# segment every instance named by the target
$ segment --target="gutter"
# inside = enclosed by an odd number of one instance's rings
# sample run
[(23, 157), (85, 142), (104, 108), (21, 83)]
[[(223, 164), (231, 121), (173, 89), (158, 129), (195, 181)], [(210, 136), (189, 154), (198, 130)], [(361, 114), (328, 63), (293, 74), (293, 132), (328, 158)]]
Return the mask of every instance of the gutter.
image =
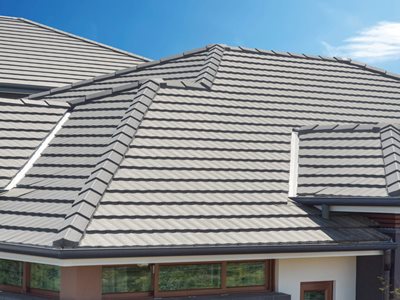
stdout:
[(354, 251), (381, 250), (388, 250), (395, 249), (397, 245), (390, 241), (381, 241), (383, 242), (361, 243), (335, 244), (280, 245), (266, 245), (262, 246), (258, 245), (249, 245), (239, 246), (235, 245), (225, 246), (207, 246), (195, 247), (191, 246), (181, 247), (166, 246), (162, 247), (131, 247), (109, 248), (92, 247), (88, 248), (68, 248), (60, 249), (47, 247), (29, 246), (13, 244), (0, 243), (0, 251), (16, 254), (20, 254), (62, 259), (106, 258), (134, 257), (165, 256), (214, 255), (247, 254), (255, 254), (294, 253), (319, 252)]
[(315, 197), (291, 197), (290, 199), (296, 202), (307, 205), (324, 205), (322, 204), (330, 205), (334, 205), (353, 206), (357, 205), (368, 206), (400, 206), (400, 197), (328, 197), (324, 198), (324, 197), (319, 198)]

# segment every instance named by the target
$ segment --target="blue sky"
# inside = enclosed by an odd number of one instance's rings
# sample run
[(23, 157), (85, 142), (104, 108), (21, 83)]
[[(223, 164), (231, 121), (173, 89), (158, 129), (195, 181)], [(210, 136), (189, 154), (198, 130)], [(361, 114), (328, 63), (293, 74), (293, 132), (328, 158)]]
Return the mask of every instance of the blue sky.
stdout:
[(334, 55), (354, 58), (392, 71), (400, 73), (400, 0), (346, 0), (324, 1), (308, 0), (140, 0), (11, 0), (0, 0), (0, 15), (23, 17), (151, 58), (159, 58), (212, 43), (222, 43), (226, 44), (311, 54)]

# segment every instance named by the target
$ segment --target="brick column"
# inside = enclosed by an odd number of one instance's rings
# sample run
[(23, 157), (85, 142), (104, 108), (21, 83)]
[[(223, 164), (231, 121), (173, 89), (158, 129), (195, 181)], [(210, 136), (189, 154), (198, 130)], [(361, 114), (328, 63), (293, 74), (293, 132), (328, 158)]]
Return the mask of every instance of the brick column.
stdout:
[(78, 267), (62, 267), (61, 270), (60, 298), (60, 300), (97, 300), (101, 299), (102, 295), (101, 276), (101, 266), (82, 266)]

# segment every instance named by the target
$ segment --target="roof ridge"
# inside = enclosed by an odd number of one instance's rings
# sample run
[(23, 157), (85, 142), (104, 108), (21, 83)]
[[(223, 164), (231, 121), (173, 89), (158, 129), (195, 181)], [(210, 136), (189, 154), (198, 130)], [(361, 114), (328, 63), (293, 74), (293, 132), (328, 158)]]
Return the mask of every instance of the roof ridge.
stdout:
[(372, 124), (352, 123), (347, 124), (340, 124), (322, 125), (316, 124), (312, 125), (308, 125), (296, 128), (293, 128), (293, 131), (302, 134), (314, 132), (347, 132), (358, 131), (356, 132), (363, 131), (370, 131), (377, 132), (389, 125), (384, 123), (378, 124)]
[[(203, 73), (198, 75), (205, 75), (200, 78), (198, 82), (192, 82), (188, 80), (181, 80), (169, 81), (168, 85), (176, 87), (184, 87), (199, 88), (210, 87), (204, 82), (208, 81), (212, 83), (213, 79), (215, 76), (216, 72), (212, 72), (216, 69), (211, 67), (213, 65), (218, 66), (222, 58), (223, 51), (228, 46), (220, 44), (212, 44), (204, 47), (198, 48), (178, 54), (170, 56), (157, 60), (151, 61), (116, 71), (110, 73), (104, 74), (80, 81), (60, 87), (54, 88), (47, 91), (36, 93), (29, 96), (28, 99), (38, 99), (47, 96), (66, 91), (74, 87), (79, 87), (91, 84), (100, 81), (113, 78), (120, 75), (125, 74), (156, 65), (172, 61), (181, 58), (207, 51), (212, 52), (205, 60), (205, 65), (202, 70), (204, 69)], [(168, 84), (164, 81), (163, 85), (164, 87)], [(206, 81), (202, 81), (203, 77)]]
[(85, 232), (88, 225), (101, 200), (104, 193), (107, 188), (130, 146), (145, 115), (160, 87), (160, 81), (151, 79), (144, 82), (135, 96), (131, 104), (126, 111), (115, 131), (111, 137), (111, 141), (86, 181), (66, 216), (53, 242), (53, 246), (64, 248), (65, 247), (74, 247), (78, 245)]
[(20, 17), (8, 17), (13, 19), (18, 20), (37, 26), (48, 30), (80, 40), (89, 43), (111, 50), (115, 52), (135, 58), (141, 60), (145, 62), (150, 61), (150, 59), (127, 51), (123, 50), (98, 42), (79, 36), (68, 32), (51, 27), (31, 20)]
[(382, 75), (384, 75), (397, 80), (400, 80), (400, 74), (399, 74), (369, 65), (365, 63), (359, 62), (350, 58), (336, 57), (331, 57), (320, 55), (300, 54), (292, 52), (288, 52), (272, 50), (265, 50), (257, 48), (249, 48), (238, 46), (239, 47), (229, 46), (225, 46), (226, 50), (247, 52), (252, 53), (272, 55), (288, 57), (310, 59), (326, 61), (331, 61), (343, 63), (350, 65), (356, 66), (363, 69)]
[(380, 137), (382, 152), (384, 172), (385, 172), (386, 186), (387, 191), (390, 196), (400, 196), (400, 160), (398, 155), (400, 148), (400, 133), (398, 129), (394, 126), (390, 124), (390, 125), (383, 127), (383, 129), (380, 133)]

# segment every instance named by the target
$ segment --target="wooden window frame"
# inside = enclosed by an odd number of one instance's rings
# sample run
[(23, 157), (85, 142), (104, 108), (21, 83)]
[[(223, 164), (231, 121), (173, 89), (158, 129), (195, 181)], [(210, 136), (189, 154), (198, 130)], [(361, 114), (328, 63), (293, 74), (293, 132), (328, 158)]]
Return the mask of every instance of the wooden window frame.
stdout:
[[(102, 291), (102, 298), (103, 300), (124, 299), (153, 299), (153, 290), (146, 292), (130, 292), (108, 293), (103, 293)], [(103, 272), (103, 268), (124, 267), (130, 267), (137, 266), (137, 264), (123, 264), (119, 265), (112, 265), (102, 266), (102, 270)], [(154, 278), (155, 280), (154, 269), (154, 265), (149, 264), (152, 273), (151, 280), (151, 287), (154, 288), (154, 283), (155, 285)], [(102, 287), (102, 282), (101, 284), (101, 289)]]
[(22, 284), (20, 285), (10, 285), (0, 284), (0, 290), (3, 291), (13, 293), (17, 293), (21, 294), (26, 293), (25, 275), (26, 271), (26, 264), (27, 263), (23, 262), (22, 271)]
[[(226, 294), (260, 292), (272, 292), (274, 288), (274, 260), (242, 260), (238, 261), (219, 261), (197, 262), (177, 263), (155, 264), (155, 270), (154, 274), (155, 276), (154, 285), (154, 297), (171, 297), (188, 296), (211, 295)], [(221, 288), (190, 289), (173, 291), (159, 291), (159, 270), (160, 266), (189, 265), (197, 265), (200, 264), (221, 264)], [(227, 264), (229, 263), (262, 262), (265, 264), (265, 284), (256, 286), (230, 287), (226, 287), (227, 279)]]
[(22, 286), (2, 285), (0, 285), (0, 290), (13, 293), (24, 294), (28, 294), (33, 295), (40, 296), (52, 299), (58, 299), (60, 294), (59, 291), (54, 291), (41, 289), (33, 288), (30, 287), (30, 279), (31, 275), (30, 273), (31, 267), (30, 269), (31, 264), (27, 262), (23, 262)]
[[(30, 286), (31, 272), (31, 264), (26, 262), (24, 262), (24, 278), (23, 282), (24, 286), (24, 293), (48, 298), (53, 299), (59, 299), (60, 293), (60, 291), (56, 291), (48, 290), (37, 288), (33, 288)], [(59, 289), (60, 287), (61, 289), (61, 283), (60, 285)]]
[(300, 294), (300, 300), (304, 300), (304, 294), (305, 292), (318, 291), (324, 291), (326, 296), (326, 300), (333, 300), (333, 281), (318, 281), (314, 282), (301, 282), (300, 287), (301, 296)]
[[(238, 261), (216, 261), (196, 262), (174, 263), (154, 264), (150, 264), (152, 273), (152, 284), (153, 290), (149, 292), (132, 292), (110, 293), (102, 293), (102, 300), (110, 300), (114, 299), (118, 300), (129, 299), (152, 299), (156, 297), (170, 297), (189, 296), (212, 295), (225, 294), (267, 292), (274, 292), (275, 274), (275, 260), (240, 260)], [(194, 265), (199, 265), (202, 264), (221, 264), (221, 288), (195, 289), (172, 291), (159, 291), (159, 272), (160, 266)], [(265, 278), (266, 280), (265, 285), (254, 286), (234, 287), (230, 288), (226, 286), (227, 264), (230, 263), (262, 262), (265, 264)], [(115, 265), (103, 266), (106, 267), (127, 267), (136, 266), (133, 264), (123, 264), (121, 265)]]

